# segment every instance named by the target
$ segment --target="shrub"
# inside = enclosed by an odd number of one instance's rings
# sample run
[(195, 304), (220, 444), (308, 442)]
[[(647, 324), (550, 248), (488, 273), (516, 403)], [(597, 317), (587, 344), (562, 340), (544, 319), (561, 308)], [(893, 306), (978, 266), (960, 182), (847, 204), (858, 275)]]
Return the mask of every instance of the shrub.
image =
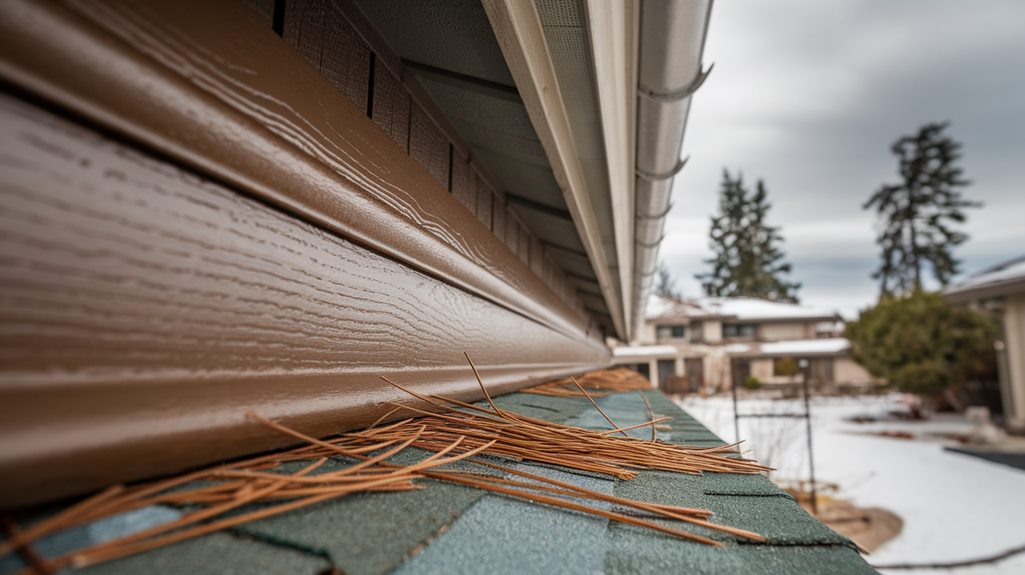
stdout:
[(773, 370), (775, 375), (780, 376), (794, 376), (800, 373), (800, 368), (797, 361), (791, 357), (788, 356), (777, 359), (775, 362)]
[(893, 386), (902, 391), (926, 395), (939, 393), (954, 385), (995, 376), (995, 357), (993, 344), (996, 334), (995, 324), (990, 317), (965, 307), (951, 307), (935, 293), (916, 292), (906, 296), (883, 299), (874, 307), (862, 311), (858, 319), (847, 326), (846, 333), (853, 346), (853, 358), (861, 364), (874, 376), (884, 378)]

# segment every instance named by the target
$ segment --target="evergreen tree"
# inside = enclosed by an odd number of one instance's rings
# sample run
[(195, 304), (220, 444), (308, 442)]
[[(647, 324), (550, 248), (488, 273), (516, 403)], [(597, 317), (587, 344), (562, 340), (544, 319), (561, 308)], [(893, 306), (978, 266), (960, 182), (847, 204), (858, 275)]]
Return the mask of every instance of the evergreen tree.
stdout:
[(962, 177), (962, 171), (956, 164), (960, 157), (960, 144), (944, 134), (947, 123), (932, 123), (924, 126), (914, 135), (903, 136), (892, 145), (891, 150), (898, 160), (901, 183), (884, 185), (864, 204), (863, 209), (875, 208), (880, 220), (880, 229), (877, 240), (880, 245), (882, 262), (872, 278), (880, 280), (881, 296), (914, 292), (922, 289), (925, 266), (930, 268), (933, 276), (944, 287), (958, 271), (959, 261), (952, 256), (952, 249), (967, 240), (967, 235), (955, 229), (952, 225), (965, 222), (964, 208), (982, 205), (964, 199), (960, 190), (970, 183)]
[(712, 272), (697, 275), (707, 295), (721, 297), (744, 296), (761, 298), (766, 300), (796, 303), (800, 284), (783, 277), (791, 272), (791, 264), (784, 262), (784, 255), (779, 246), (782, 238), (778, 227), (769, 226), (766, 222), (767, 212), (771, 206), (767, 201), (767, 190), (760, 179), (753, 194), (747, 191), (739, 174), (734, 180), (724, 168), (719, 207), (720, 214), (711, 218), (710, 245), (715, 255), (705, 262), (712, 266)]
[(683, 297), (676, 288), (674, 280), (664, 262), (659, 262), (656, 271), (656, 278), (654, 290), (655, 294), (662, 297), (675, 300), (679, 300)]

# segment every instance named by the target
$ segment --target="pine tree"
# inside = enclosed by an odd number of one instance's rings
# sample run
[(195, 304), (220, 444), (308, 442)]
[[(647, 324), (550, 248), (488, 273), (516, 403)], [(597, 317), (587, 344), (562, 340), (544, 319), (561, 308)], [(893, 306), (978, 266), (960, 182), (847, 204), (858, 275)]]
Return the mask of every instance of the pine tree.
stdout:
[(959, 261), (953, 257), (952, 249), (965, 241), (968, 236), (952, 227), (966, 220), (963, 209), (982, 205), (962, 198), (961, 189), (969, 185), (957, 163), (960, 158), (960, 144), (944, 134), (947, 123), (931, 123), (920, 128), (917, 134), (900, 137), (890, 148), (897, 158), (901, 183), (884, 185), (864, 204), (863, 209), (874, 208), (880, 220), (880, 229), (877, 240), (881, 248), (881, 265), (871, 277), (880, 280), (881, 297), (922, 290), (926, 265), (931, 270), (934, 278), (944, 287), (958, 271)]
[(679, 301), (682, 297), (681, 293), (676, 289), (675, 281), (664, 262), (659, 262), (656, 271), (656, 278), (654, 290), (655, 294), (662, 297)]
[(720, 199), (720, 214), (711, 218), (710, 246), (714, 252), (714, 257), (705, 261), (712, 266), (712, 272), (697, 275), (707, 295), (721, 297), (747, 296), (769, 300), (796, 303), (800, 284), (783, 277), (791, 272), (791, 265), (784, 261), (784, 255), (779, 246), (783, 239), (777, 227), (769, 226), (766, 222), (767, 213), (771, 206), (767, 201), (767, 192), (763, 182), (759, 180), (753, 195), (747, 191), (739, 174), (734, 180), (724, 168)]

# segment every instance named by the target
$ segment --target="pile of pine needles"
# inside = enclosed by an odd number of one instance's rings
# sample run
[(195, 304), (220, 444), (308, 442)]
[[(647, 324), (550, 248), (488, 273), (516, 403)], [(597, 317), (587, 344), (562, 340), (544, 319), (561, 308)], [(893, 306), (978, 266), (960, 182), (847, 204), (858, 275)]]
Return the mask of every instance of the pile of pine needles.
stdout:
[(525, 393), (563, 397), (582, 397), (586, 395), (577, 386), (592, 390), (590, 394), (593, 398), (607, 396), (610, 392), (615, 393), (639, 390), (652, 389), (651, 384), (642, 376), (633, 370), (625, 368), (593, 371), (575, 378), (566, 378), (544, 383), (520, 390)]
[[(29, 563), (26, 573), (53, 573), (68, 567), (81, 568), (143, 552), (355, 493), (422, 489), (424, 478), (455, 483), (541, 504), (592, 515), (713, 546), (722, 544), (699, 534), (583, 503), (587, 501), (610, 502), (637, 514), (678, 521), (756, 541), (765, 541), (759, 534), (710, 522), (711, 511), (621, 498), (474, 457), (481, 453), (514, 460), (536, 461), (630, 480), (640, 468), (688, 473), (715, 472), (758, 473), (769, 468), (737, 456), (735, 446), (697, 448), (655, 441), (654, 427), (667, 418), (653, 418), (641, 425), (618, 428), (576, 380), (570, 381), (609, 422), (613, 429), (596, 431), (553, 423), (497, 408), (470, 361), (490, 409), (439, 396), (427, 397), (405, 390), (428, 404), (425, 409), (402, 405), (383, 417), (405, 408), (422, 416), (370, 428), (320, 440), (251, 412), (248, 417), (273, 430), (304, 442), (299, 448), (251, 458), (133, 487), (115, 485), (27, 528), (8, 523), (8, 539), (0, 544), (0, 557), (16, 551)], [(155, 505), (172, 505), (186, 510), (178, 519), (51, 559), (41, 558), (31, 546), (38, 539), (108, 517)], [(398, 465), (388, 460), (412, 446), (435, 452), (411, 465)], [(626, 430), (651, 426), (652, 440), (628, 437)], [(440, 468), (463, 460), (463, 469)], [(321, 469), (330, 460), (332, 470)], [(479, 473), (466, 467), (481, 466)]]
[[(30, 565), (28, 572), (53, 573), (70, 566), (79, 568), (161, 547), (357, 492), (400, 491), (422, 488), (412, 480), (423, 477), (422, 471), (471, 457), (486, 448), (488, 444), (451, 455), (462, 443), (458, 440), (412, 466), (398, 466), (385, 461), (408, 448), (415, 440), (415, 436), (408, 441), (386, 440), (375, 443), (338, 437), (329, 443), (309, 438), (312, 444), (282, 452), (248, 459), (133, 487), (115, 485), (25, 529), (8, 528), (8, 539), (0, 545), (0, 557), (18, 550)], [(101, 519), (154, 505), (169, 505), (193, 509), (175, 520), (53, 559), (47, 560), (30, 551), (31, 543), (40, 538)], [(336, 470), (316, 473), (330, 459), (340, 456), (352, 464)], [(251, 413), (251, 418), (276, 429), (288, 429)], [(298, 462), (304, 465), (301, 469), (289, 472), (288, 468)], [(244, 508), (259, 503), (265, 504), (247, 512)], [(288, 430), (291, 436), (302, 435)]]
[(401, 421), (383, 428), (372, 428), (345, 436), (370, 441), (392, 440), (405, 441), (417, 434), (414, 446), (434, 451), (460, 437), (464, 445), (474, 448), (490, 443), (483, 453), (515, 460), (526, 460), (608, 475), (621, 479), (632, 479), (639, 470), (647, 469), (697, 474), (707, 471), (728, 473), (753, 474), (769, 471), (768, 467), (738, 456), (736, 444), (702, 448), (644, 439), (630, 437), (625, 431), (636, 428), (653, 427), (669, 418), (656, 418), (640, 424), (622, 428), (617, 426), (575, 379), (570, 379), (578, 390), (611, 425), (613, 429), (599, 431), (563, 425), (501, 409), (495, 404), (471, 360), (471, 366), (490, 409), (437, 395), (423, 396), (386, 378), (381, 378), (412, 396), (421, 400), (440, 413), (409, 406), (396, 406), (417, 413), (422, 417)]

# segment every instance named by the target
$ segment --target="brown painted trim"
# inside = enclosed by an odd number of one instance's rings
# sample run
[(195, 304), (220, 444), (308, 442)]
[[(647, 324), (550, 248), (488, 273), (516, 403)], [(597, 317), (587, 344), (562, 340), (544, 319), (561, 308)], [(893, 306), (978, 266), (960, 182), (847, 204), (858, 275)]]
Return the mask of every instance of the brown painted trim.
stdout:
[(491, 388), (499, 393), (538, 380), (606, 365), (609, 351), (598, 341), (570, 337), (186, 170), (10, 97), (0, 96), (0, 363), (0, 508), (13, 507), (284, 445), (288, 441), (244, 420), (246, 409), (277, 418), (317, 436), (365, 425), (406, 397), (377, 378), (383, 374), (427, 392), (474, 398), (480, 393), (460, 353), (471, 353)]
[(199, 10), (185, 3), (168, 0), (140, 3), (105, 2), (64, 6), (26, 1), (9, 2), (0, 16), (0, 74), (2, 78), (222, 182), (460, 288), (490, 300), (571, 337), (589, 339), (587, 316), (569, 306), (468, 212), (353, 105), (239, 3), (214, 2)]

